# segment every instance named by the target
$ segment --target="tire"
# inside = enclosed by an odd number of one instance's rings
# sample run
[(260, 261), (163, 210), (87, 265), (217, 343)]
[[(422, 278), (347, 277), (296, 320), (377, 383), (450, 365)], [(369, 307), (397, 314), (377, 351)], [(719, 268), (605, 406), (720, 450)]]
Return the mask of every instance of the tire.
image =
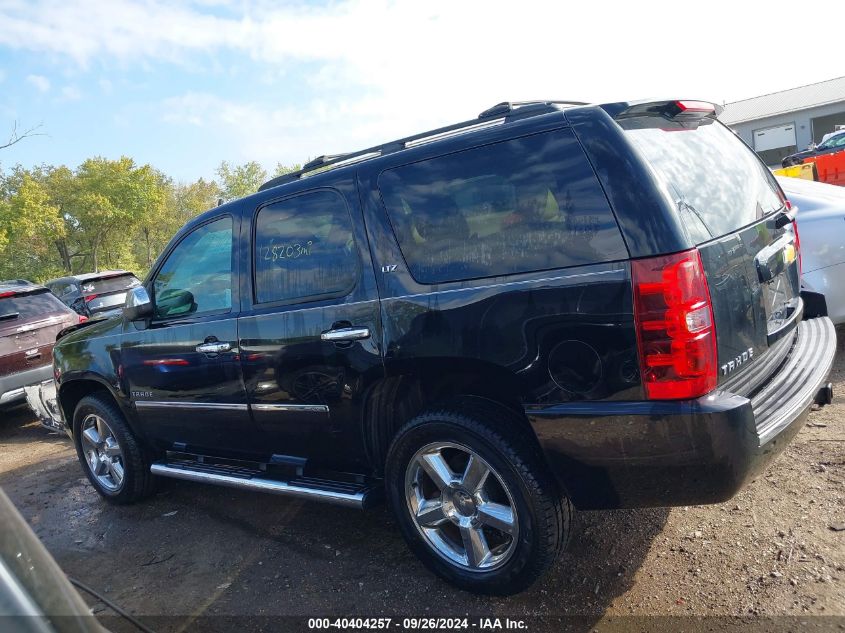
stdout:
[[(156, 479), (150, 472), (150, 455), (141, 445), (128, 426), (122, 412), (108, 394), (93, 394), (83, 398), (76, 407), (73, 420), (73, 433), (78, 459), (90, 482), (103, 498), (113, 504), (130, 504), (154, 494)], [(92, 450), (97, 454), (96, 459), (92, 454)], [(117, 473), (123, 474), (118, 478)]]
[(548, 470), (541, 452), (524, 420), (508, 409), (480, 398), (465, 398), (421, 414), (399, 430), (389, 449), (385, 471), (387, 497), (409, 547), (431, 571), (464, 590), (491, 595), (511, 595), (527, 588), (553, 565), (569, 536), (573, 510), (568, 498), (562, 493)]

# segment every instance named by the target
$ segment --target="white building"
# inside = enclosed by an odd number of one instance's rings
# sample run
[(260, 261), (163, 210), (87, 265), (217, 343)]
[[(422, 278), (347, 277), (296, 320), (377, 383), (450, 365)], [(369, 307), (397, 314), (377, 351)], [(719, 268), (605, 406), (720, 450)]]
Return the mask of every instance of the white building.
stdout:
[(740, 137), (760, 154), (764, 161), (771, 166), (779, 166), (783, 157), (796, 151), (804, 150), (812, 143), (819, 143), (824, 135), (835, 130), (839, 126), (845, 126), (845, 76), (826, 81), (726, 104), (720, 120), (737, 132)]

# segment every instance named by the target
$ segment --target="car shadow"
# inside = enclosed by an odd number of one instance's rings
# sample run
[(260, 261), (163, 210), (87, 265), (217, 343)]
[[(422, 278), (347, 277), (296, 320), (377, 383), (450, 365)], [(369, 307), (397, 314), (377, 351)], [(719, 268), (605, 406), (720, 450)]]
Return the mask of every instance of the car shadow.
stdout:
[[(460, 591), (430, 573), (406, 548), (391, 513), (383, 506), (362, 512), (295, 499), (171, 480), (163, 481), (159, 492), (149, 500), (132, 506), (113, 506), (102, 501), (85, 479), (68, 440), (27, 422), (26, 412), (2, 425), (0, 443), (22, 445), (31, 442), (60, 442), (68, 448), (35, 463), (25, 463), (0, 475), (0, 483), (67, 574), (105, 591), (123, 608), (149, 619), (149, 625), (158, 631), (259, 630), (274, 626), (280, 616), (311, 617), (328, 615), (406, 618), (436, 616), (526, 618), (532, 630), (590, 630), (615, 600), (633, 585), (636, 573), (665, 524), (670, 511), (658, 509), (576, 513), (568, 547), (550, 572), (524, 593), (508, 597), (479, 596)], [(123, 569), (103, 586), (102, 565)]]
[[(174, 481), (166, 484), (164, 494), (186, 506), (194, 502), (215, 525), (223, 525), (264, 541), (260, 563), (253, 562), (240, 572), (241, 580), (261, 574), (263, 569), (285, 569), (281, 575), (265, 576), (270, 591), (286, 589), (293, 599), (288, 602), (278, 601), (270, 608), (278, 615), (314, 616), (328, 613), (344, 615), (395, 617), (449, 616), (531, 618), (533, 631), (538, 627), (553, 630), (589, 630), (604, 615), (610, 605), (633, 585), (635, 576), (670, 515), (667, 508), (575, 513), (569, 545), (550, 572), (524, 593), (507, 597), (480, 596), (460, 591), (429, 572), (407, 549), (391, 514), (384, 506), (361, 513), (298, 500), (268, 498), (258, 493), (240, 493)], [(241, 594), (225, 592), (210, 605), (205, 615), (237, 613), (243, 606)], [(256, 612), (267, 612), (268, 605), (262, 604)], [(210, 623), (201, 617), (201, 631)]]

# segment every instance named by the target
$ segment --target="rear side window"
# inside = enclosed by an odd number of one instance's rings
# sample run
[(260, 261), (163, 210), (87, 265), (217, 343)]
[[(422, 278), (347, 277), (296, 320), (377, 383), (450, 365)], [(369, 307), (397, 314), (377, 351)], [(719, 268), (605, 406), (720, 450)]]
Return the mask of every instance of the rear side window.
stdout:
[(753, 152), (727, 128), (718, 122), (706, 119), (696, 127), (686, 127), (682, 124), (662, 120), (656, 125), (653, 120), (635, 119), (619, 121), (628, 136), (663, 179), (675, 201), (683, 223), (694, 242), (699, 243), (731, 233), (779, 209), (783, 204), (773, 177)]
[(57, 313), (65, 313), (67, 309), (52, 293), (45, 291), (36, 294), (20, 295), (0, 298), (0, 322), (15, 319), (30, 319)]
[(419, 282), (428, 284), (561, 268), (625, 258), (627, 254), (619, 230), (602, 190), (580, 146), (569, 129), (561, 129), (463, 151), (387, 170), (379, 176), (379, 185), (393, 229), (412, 276)]
[(358, 258), (349, 214), (344, 200), (335, 192), (325, 190), (302, 194), (260, 209), (255, 222), (255, 295), (257, 303), (276, 302), (295, 302), (340, 294), (350, 290), (358, 276)]

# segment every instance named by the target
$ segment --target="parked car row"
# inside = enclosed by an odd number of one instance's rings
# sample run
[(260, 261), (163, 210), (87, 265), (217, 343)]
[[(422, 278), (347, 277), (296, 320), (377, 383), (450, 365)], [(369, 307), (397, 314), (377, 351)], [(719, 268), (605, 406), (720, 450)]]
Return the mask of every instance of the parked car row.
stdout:
[(19, 280), (0, 282), (0, 406), (21, 402), (25, 396), (24, 388), (52, 378), (52, 351), (57, 335), (61, 330), (80, 322), (80, 316), (57, 299), (46, 287)]
[(90, 318), (112, 316), (121, 312), (124, 304), (127, 290), (139, 286), (140, 282), (132, 273), (122, 270), (115, 270), (69, 276), (48, 281), (44, 284), (63, 302), (79, 314)]
[(132, 273), (120, 270), (86, 274), (51, 280), (41, 286), (22, 279), (0, 281), (0, 406), (21, 403), (26, 396), (26, 388), (40, 385), (43, 381), (52, 384), (52, 350), (58, 334), (67, 328), (92, 318), (105, 318), (121, 313), (128, 289), (138, 286), (140, 282)]

